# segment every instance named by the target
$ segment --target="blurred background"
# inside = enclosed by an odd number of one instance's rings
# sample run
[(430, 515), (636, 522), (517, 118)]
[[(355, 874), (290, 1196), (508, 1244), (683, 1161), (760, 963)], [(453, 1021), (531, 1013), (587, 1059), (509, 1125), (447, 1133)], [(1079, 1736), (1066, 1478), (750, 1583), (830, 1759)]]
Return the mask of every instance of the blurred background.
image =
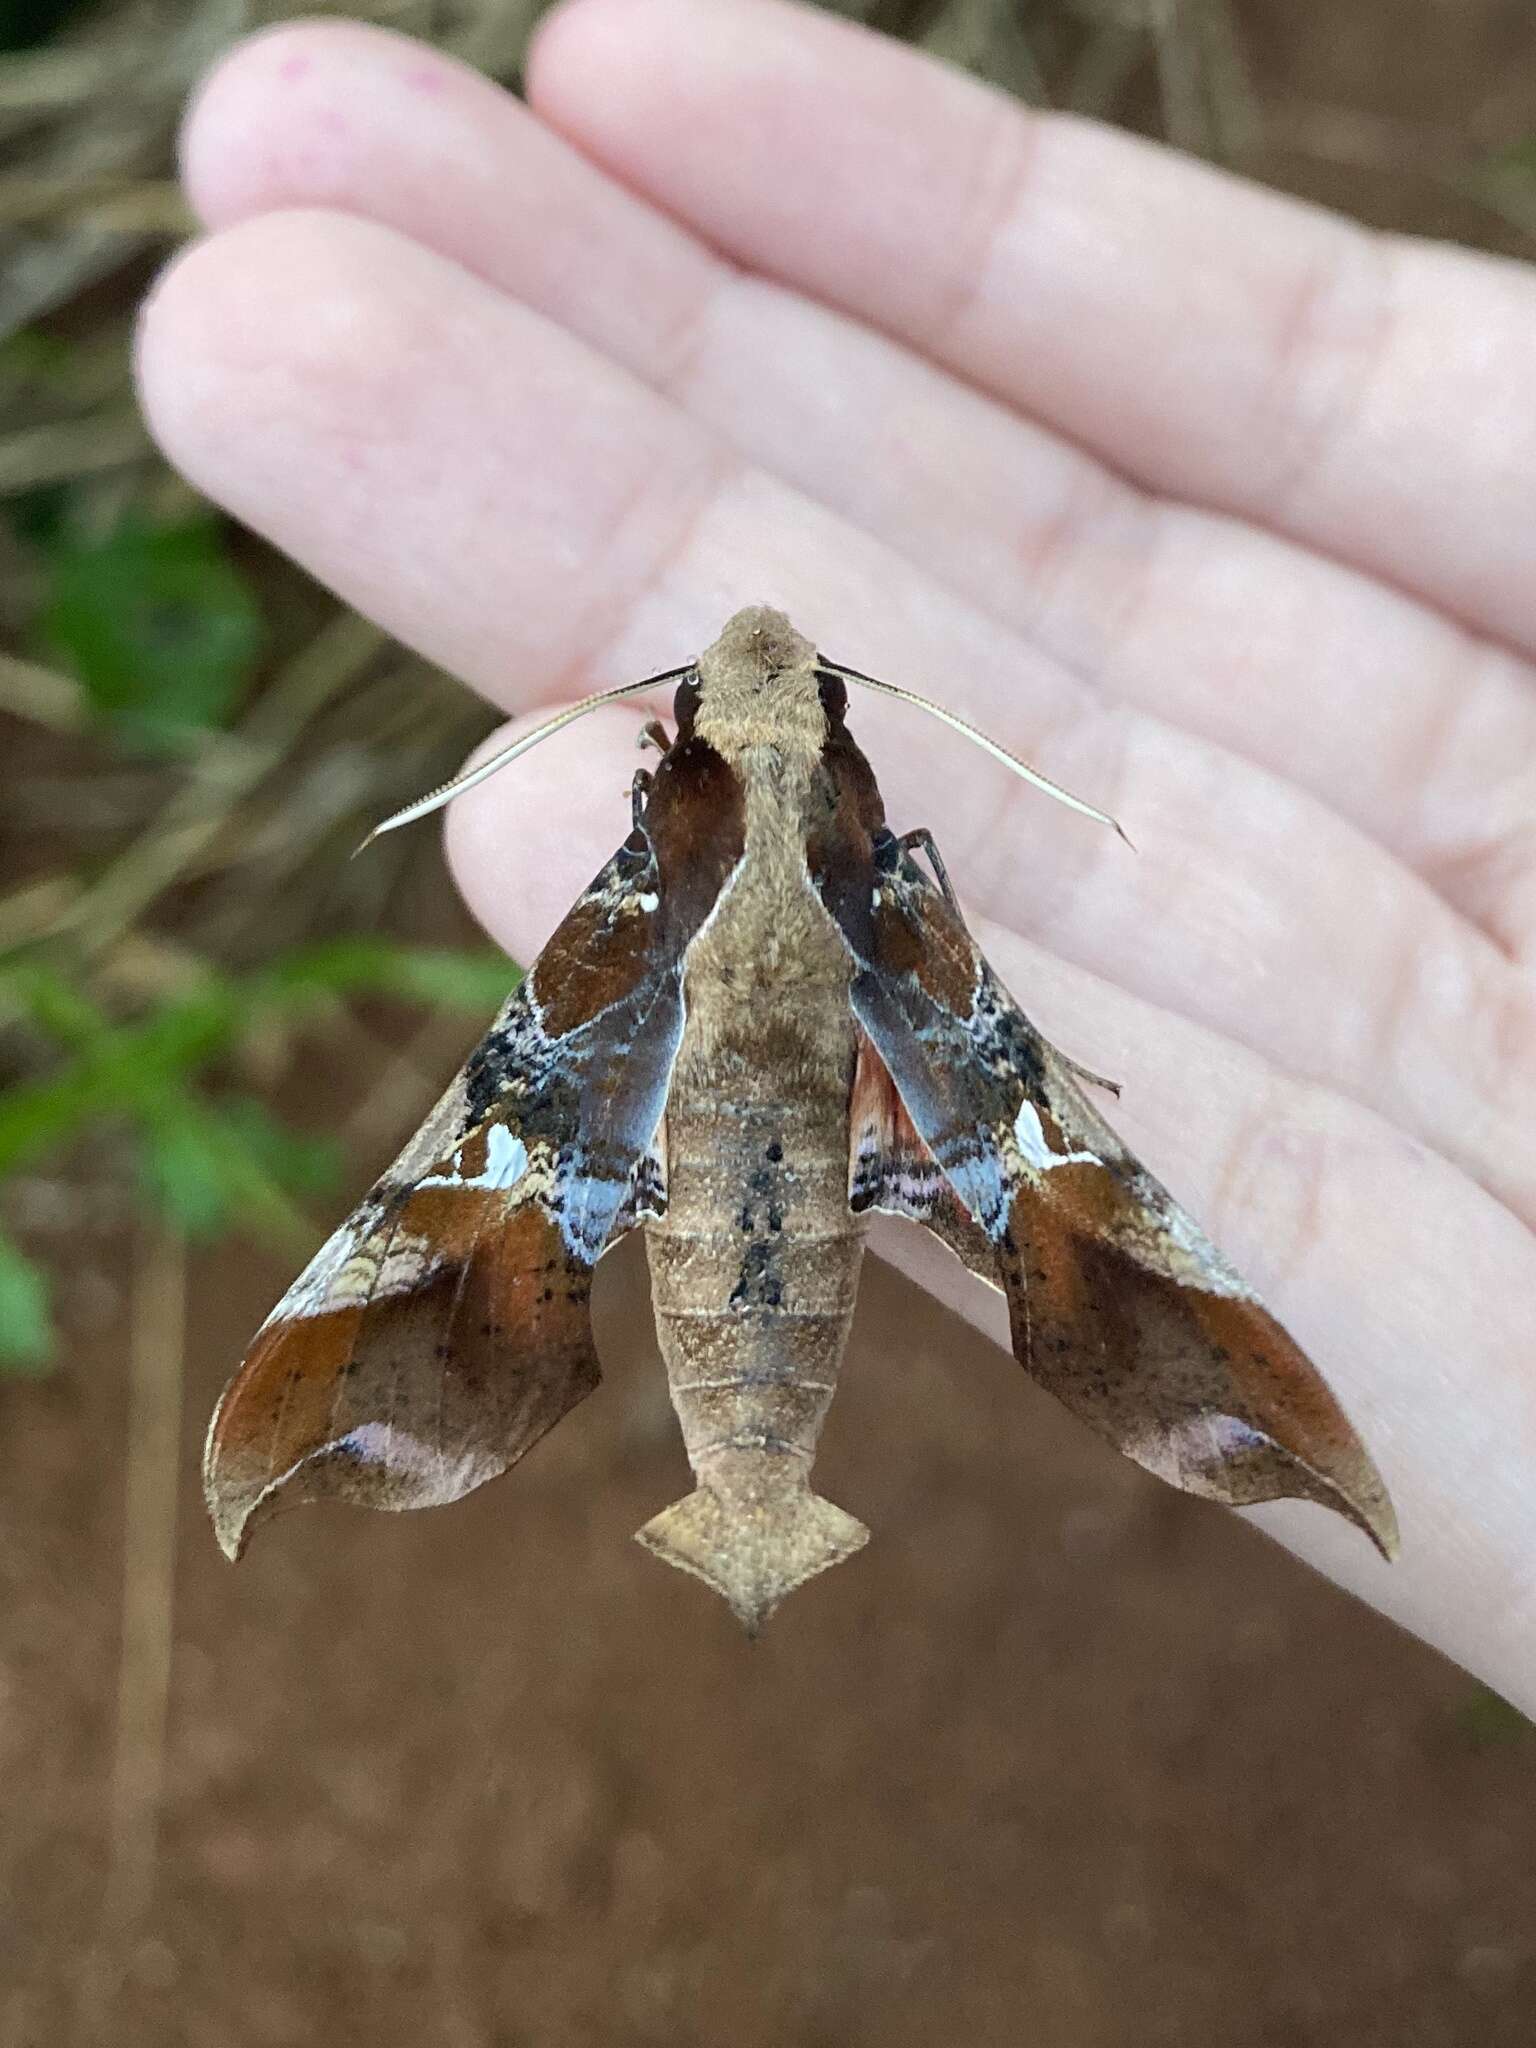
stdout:
[[(0, 2048), (64, 2044), (740, 2044), (745, 2048), (1037, 2043), (1043, 2048), (1536, 2043), (1536, 1731), (1494, 1695), (1313, 1578), (1234, 1519), (1173, 1496), (1085, 1438), (1000, 1356), (883, 1268), (872, 1269), (823, 1462), (825, 1490), (875, 1527), (867, 1555), (805, 1589), (751, 1649), (721, 1606), (627, 1540), (685, 1481), (632, 1244), (603, 1267), (596, 1306), (608, 1382), (509, 1483), (424, 1518), (315, 1513), (276, 1524), (237, 1573), (218, 1556), (198, 1499), (197, 1452), (212, 1400), (273, 1297), (432, 1101), (512, 978), (458, 909), (429, 828), (345, 858), (375, 817), (447, 775), (491, 722), (483, 708), (198, 501), (152, 454), (129, 389), (133, 308), (188, 223), (172, 178), (172, 134), (188, 87), (232, 39), (288, 11), (235, 0), (0, 0), (0, 1272)], [(1086, 110), (1382, 224), (1536, 257), (1536, 16), (1523, 0), (851, 0), (842, 8), (1042, 103)], [(404, 0), (363, 11), (517, 83), (529, 0)]]

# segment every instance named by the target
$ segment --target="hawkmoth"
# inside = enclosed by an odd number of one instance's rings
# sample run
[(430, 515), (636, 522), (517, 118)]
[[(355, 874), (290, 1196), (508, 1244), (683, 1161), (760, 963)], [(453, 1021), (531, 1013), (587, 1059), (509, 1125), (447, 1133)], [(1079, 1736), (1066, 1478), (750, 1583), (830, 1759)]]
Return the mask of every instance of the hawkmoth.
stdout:
[[(658, 1331), (696, 1489), (639, 1531), (641, 1543), (718, 1591), (751, 1632), (793, 1587), (862, 1547), (868, 1531), (810, 1487), (812, 1461), (848, 1334), (869, 1215), (888, 1211), (925, 1226), (1007, 1299), (1015, 1355), (1036, 1380), (1129, 1457), (1178, 1488), (1232, 1505), (1295, 1496), (1337, 1509), (1392, 1556), (1395, 1515), (1378, 1472), (1319, 1373), (1183, 1209), (1122, 1145), (1079, 1084), (1094, 1081), (1037, 1032), (978, 952), (927, 833), (892, 834), (871, 768), (847, 728), (848, 683), (906, 694), (826, 660), (775, 610), (741, 611), (695, 664), (587, 701), (388, 823), (422, 814), (597, 702), (675, 682), (674, 734), (651, 722), (660, 765), (635, 775), (632, 832), (578, 900), (419, 1132), (276, 1306), (212, 1418), (204, 1471), (218, 1540), (233, 1558), (256, 1520), (280, 1505), (330, 1496), (391, 1510), (447, 1503), (506, 1470), (599, 1381), (588, 1308), (593, 1267), (620, 1236), (644, 1229)], [(1103, 817), (1017, 761), (1019, 771), (1092, 816)]]

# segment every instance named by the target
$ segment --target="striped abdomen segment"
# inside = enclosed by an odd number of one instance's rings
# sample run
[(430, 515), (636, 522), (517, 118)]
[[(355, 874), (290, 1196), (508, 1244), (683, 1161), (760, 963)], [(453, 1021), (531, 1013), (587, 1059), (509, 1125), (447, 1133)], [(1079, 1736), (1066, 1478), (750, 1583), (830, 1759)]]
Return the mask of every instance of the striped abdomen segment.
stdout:
[(860, 1547), (868, 1534), (855, 1520), (809, 1491), (808, 1475), (847, 1339), (863, 1247), (863, 1227), (848, 1208), (847, 1094), (788, 1102), (757, 1100), (675, 1102), (667, 1120), (668, 1212), (646, 1229), (658, 1329), (672, 1395), (699, 1490), (649, 1523), (640, 1538), (660, 1554), (716, 1586), (750, 1629), (794, 1586)]

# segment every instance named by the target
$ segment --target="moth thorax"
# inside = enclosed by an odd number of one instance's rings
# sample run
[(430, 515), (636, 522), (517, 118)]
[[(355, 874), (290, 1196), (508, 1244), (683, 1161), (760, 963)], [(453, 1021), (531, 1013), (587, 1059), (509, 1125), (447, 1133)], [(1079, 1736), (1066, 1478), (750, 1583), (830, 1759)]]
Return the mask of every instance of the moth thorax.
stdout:
[[(694, 730), (735, 767), (754, 766), (759, 774), (775, 775), (781, 766), (804, 769), (819, 757), (826, 738), (826, 720), (813, 684), (807, 688), (795, 688), (800, 679), (782, 675), (749, 690), (727, 686), (702, 699)], [(759, 756), (754, 764), (746, 757)]]
[(698, 672), (705, 689), (721, 675), (754, 672), (761, 677), (795, 669), (814, 670), (816, 655), (813, 645), (795, 629), (783, 613), (767, 606), (754, 606), (738, 611), (727, 623), (716, 642), (699, 658)]
[(779, 612), (757, 606), (737, 614), (698, 663), (700, 699), (696, 731), (728, 759), (737, 761), (747, 749), (774, 747), (789, 759), (819, 754), (827, 730), (815, 673), (816, 651)]

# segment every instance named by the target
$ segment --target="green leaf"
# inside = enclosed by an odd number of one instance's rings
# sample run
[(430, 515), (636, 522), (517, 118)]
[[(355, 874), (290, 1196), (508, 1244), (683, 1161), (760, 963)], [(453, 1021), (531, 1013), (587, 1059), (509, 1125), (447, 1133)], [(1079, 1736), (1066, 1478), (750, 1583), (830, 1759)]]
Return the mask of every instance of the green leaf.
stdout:
[(0, 378), (17, 381), (58, 382), (66, 375), (79, 353), (76, 343), (37, 327), (16, 329), (0, 341)]
[(222, 1106), (222, 1117), (232, 1136), (268, 1177), (285, 1192), (301, 1199), (331, 1194), (345, 1177), (345, 1155), (342, 1146), (332, 1139), (295, 1132), (275, 1118), (262, 1102), (252, 1097), (238, 1097)]
[(309, 992), (333, 994), (366, 993), (389, 995), (454, 1009), (485, 1011), (497, 1008), (521, 977), (518, 967), (495, 949), (446, 949), (406, 946), (381, 938), (361, 937), (338, 940), (296, 950), (274, 964), (266, 976), (278, 998)]
[(47, 1369), (53, 1352), (53, 1333), (49, 1311), (47, 1283), (43, 1271), (8, 1238), (0, 1234), (0, 1374), (37, 1376)]
[(521, 970), (503, 954), (491, 950), (477, 951), (422, 948), (401, 948), (393, 965), (394, 975), (390, 992), (444, 1008), (477, 1012), (497, 1009), (521, 978)]
[(194, 1102), (170, 1095), (144, 1124), (141, 1139), (141, 1165), (148, 1192), (167, 1218), (191, 1237), (207, 1238), (225, 1228), (238, 1199), (225, 1149), (216, 1130)]
[(211, 1104), (191, 1094), (168, 1089), (158, 1102), (146, 1107), (141, 1120), (141, 1162), (146, 1184), (165, 1216), (192, 1237), (208, 1237), (241, 1222), (284, 1248), (308, 1242), (312, 1232), (289, 1195), (327, 1192), (341, 1176), (342, 1164), (338, 1151), (324, 1140), (309, 1140), (284, 1128), (256, 1101), (239, 1097), (232, 1104)]
[(214, 522), (203, 518), (155, 527), (131, 519), (105, 540), (55, 542), (50, 563), (50, 586), (44, 609), (44, 630), (79, 676), (97, 710), (111, 720), (126, 742), (155, 751), (175, 750), (201, 730), (223, 724), (241, 697), (258, 657), (263, 633), (259, 610), (241, 577), (226, 557)]
[(0, 1094), (0, 1174), (19, 1169), (65, 1141), (94, 1115), (111, 1109), (103, 1088), (86, 1086), (89, 1078), (85, 1063), (79, 1061), (49, 1080), (20, 1083)]
[(69, 482), (48, 482), (37, 484), (12, 496), (6, 508), (6, 518), (19, 540), (44, 551), (56, 545), (67, 524), (73, 495)]
[(12, 1004), (27, 1014), (35, 1028), (61, 1046), (79, 1050), (91, 1049), (110, 1036), (110, 1028), (98, 1009), (47, 959), (35, 955), (17, 959), (0, 969), (0, 1016)]

